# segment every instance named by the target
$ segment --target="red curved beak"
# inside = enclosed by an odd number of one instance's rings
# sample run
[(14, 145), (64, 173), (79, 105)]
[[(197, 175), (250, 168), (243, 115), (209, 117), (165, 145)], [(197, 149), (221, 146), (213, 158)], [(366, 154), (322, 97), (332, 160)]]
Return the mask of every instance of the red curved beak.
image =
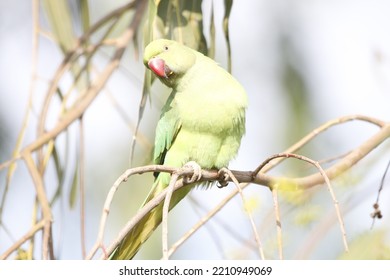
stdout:
[(157, 76), (165, 78), (168, 78), (171, 73), (172, 73), (168, 66), (166, 65), (164, 60), (160, 58), (156, 57), (151, 59), (150, 59), (148, 63), (148, 66)]

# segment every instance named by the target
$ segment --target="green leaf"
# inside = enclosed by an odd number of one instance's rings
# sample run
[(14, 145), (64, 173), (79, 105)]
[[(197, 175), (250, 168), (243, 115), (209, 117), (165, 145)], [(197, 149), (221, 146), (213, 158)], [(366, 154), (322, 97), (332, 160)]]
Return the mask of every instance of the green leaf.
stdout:
[[(64, 54), (66, 54), (75, 48), (77, 40), (74, 30), (72, 16), (68, 1), (64, 0), (43, 0), (43, 6), (45, 10), (47, 18), (51, 27), (51, 31), (58, 45)], [(88, 84), (88, 67), (81, 67), (76, 61), (71, 65), (71, 70), (74, 77), (77, 88), (81, 93), (87, 86)], [(89, 15), (85, 16), (88, 11), (84, 10), (89, 8), (84, 4), (81, 3), (83, 27), (84, 27), (84, 24), (90, 25), (85, 22), (89, 20)]]
[(90, 22), (89, 9), (88, 0), (81, 0), (78, 2), (80, 6), (81, 15), (81, 19), (83, 30), (84, 32), (88, 30), (90, 27)]
[(56, 200), (61, 196), (63, 187), (64, 176), (64, 172), (57, 150), (56, 145), (54, 145), (53, 148), (52, 154), (52, 158), (54, 162), (54, 166), (55, 168), (56, 174), (58, 181), (58, 185), (56, 190), (50, 202), (51, 205), (53, 205)]
[(208, 51), (208, 55), (209, 57), (214, 59), (215, 57), (215, 31), (214, 14), (214, 8), (213, 1), (211, 5), (210, 31), (210, 39)]
[(229, 21), (230, 13), (232, 8), (233, 0), (226, 0), (224, 1), (225, 5), (225, 11), (223, 21), (223, 28), (226, 42), (227, 46), (228, 58), (228, 71), (231, 72), (232, 65), (231, 56), (231, 49), (229, 31)]
[(77, 194), (78, 186), (78, 173), (79, 167), (77, 163), (73, 174), (73, 176), (72, 183), (69, 196), (69, 204), (70, 208), (74, 208), (74, 207), (76, 203)]
[(43, 6), (45, 10), (54, 36), (63, 52), (65, 53), (70, 50), (75, 46), (76, 38), (75, 34), (73, 29), (72, 18), (69, 6), (68, 1), (64, 0), (43, 0)]
[(174, 0), (175, 1), (163, 0), (159, 2), (157, 14), (164, 27), (165, 35), (164, 37), (173, 39), (182, 43), (205, 54), (207, 53), (207, 45), (205, 37), (203, 33), (203, 24), (202, 1)]

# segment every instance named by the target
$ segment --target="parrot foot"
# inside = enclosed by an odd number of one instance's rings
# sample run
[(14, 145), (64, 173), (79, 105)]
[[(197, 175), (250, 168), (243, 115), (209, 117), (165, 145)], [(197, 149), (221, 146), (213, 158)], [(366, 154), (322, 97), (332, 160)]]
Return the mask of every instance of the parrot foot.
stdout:
[(193, 183), (200, 180), (202, 176), (202, 170), (199, 164), (194, 161), (189, 161), (182, 167), (188, 168), (192, 168), (193, 170), (193, 174), (190, 178), (190, 176), (186, 176), (183, 178), (184, 182), (188, 184)]
[(229, 183), (228, 181), (230, 178), (227, 168), (223, 167), (218, 172), (219, 178), (218, 182), (217, 187), (220, 188), (226, 187)]

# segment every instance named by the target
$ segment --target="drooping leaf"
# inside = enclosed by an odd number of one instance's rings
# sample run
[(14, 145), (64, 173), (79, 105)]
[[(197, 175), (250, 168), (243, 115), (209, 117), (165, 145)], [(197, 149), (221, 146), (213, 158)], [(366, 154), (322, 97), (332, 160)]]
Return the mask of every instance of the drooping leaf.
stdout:
[(72, 20), (71, 12), (69, 6), (68, 1), (64, 0), (58, 0), (54, 1), (50, 0), (43, 0), (43, 6), (45, 10), (48, 19), (51, 27), (53, 36), (54, 36), (63, 52), (65, 53), (70, 50), (75, 46), (76, 38), (73, 27)]
[(51, 205), (53, 205), (56, 200), (61, 196), (63, 188), (64, 176), (64, 169), (58, 154), (56, 146), (54, 146), (53, 149), (52, 156), (54, 163), (54, 165), (58, 182), (57, 188), (50, 202)]
[[(72, 13), (69, 4), (68, 0), (58, 0), (54, 1), (48, 0), (43, 0), (43, 7), (49, 23), (51, 28), (51, 32), (63, 54), (65, 55), (76, 47), (77, 37), (74, 30)], [(77, 61), (74, 61), (71, 66), (71, 71), (74, 77), (75, 83), (79, 92), (81, 92), (87, 87), (88, 83), (88, 77), (87, 73), (88, 67), (81, 67)], [(84, 19), (86, 11), (82, 12), (83, 22), (90, 19)], [(85, 3), (84, 5), (84, 9), (85, 9)]]
[(78, 186), (78, 173), (79, 167), (77, 163), (73, 172), (73, 177), (71, 186), (69, 196), (69, 204), (70, 208), (74, 208), (74, 207), (76, 203), (77, 194)]
[(205, 54), (207, 53), (207, 45), (205, 37), (203, 33), (203, 24), (202, 1), (175, 0), (176, 1), (163, 0), (159, 2), (157, 14), (163, 24), (165, 32), (165, 37), (178, 41)]
[(225, 11), (223, 21), (223, 29), (227, 46), (228, 58), (228, 71), (231, 72), (232, 65), (231, 58), (231, 49), (229, 31), (229, 21), (230, 13), (232, 8), (233, 2), (233, 0), (226, 0), (224, 1), (225, 5)]
[(82, 26), (84, 32), (88, 30), (90, 27), (90, 16), (89, 9), (88, 0), (80, 0), (79, 2), (81, 14), (81, 18)]
[(208, 55), (209, 57), (214, 59), (215, 55), (215, 30), (214, 13), (214, 8), (213, 1), (211, 7), (210, 25), (210, 39), (208, 51)]

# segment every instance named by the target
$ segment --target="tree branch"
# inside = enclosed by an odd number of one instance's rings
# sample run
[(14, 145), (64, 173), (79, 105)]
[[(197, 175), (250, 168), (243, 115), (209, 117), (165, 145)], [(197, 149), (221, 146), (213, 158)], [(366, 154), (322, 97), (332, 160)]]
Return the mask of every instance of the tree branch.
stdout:
[[(359, 120), (368, 122), (380, 127), (380, 130), (351, 152), (347, 154), (329, 168), (324, 171), (321, 167), (319, 172), (303, 177), (296, 178), (278, 177), (264, 174), (283, 160), (277, 159), (280, 154), (271, 157), (265, 161), (257, 168), (253, 171), (231, 171), (234, 177), (241, 183), (252, 183), (265, 186), (271, 189), (275, 188), (289, 190), (307, 189), (328, 182), (349, 169), (387, 139), (390, 137), (390, 124), (373, 118), (359, 115), (353, 115), (336, 119), (328, 122), (313, 131), (286, 151), (294, 151), (300, 148), (320, 133), (333, 126), (339, 124), (354, 120)], [(103, 241), (103, 233), (111, 202), (116, 191), (122, 181), (126, 181), (128, 177), (134, 174), (141, 174), (145, 172), (162, 172), (175, 173), (179, 172), (181, 176), (191, 176), (194, 171), (190, 168), (183, 168), (179, 169), (160, 165), (152, 165), (127, 170), (115, 183), (111, 189), (106, 201), (99, 232), (98, 239), (88, 257), (89, 259), (93, 257), (99, 247), (102, 247)], [(169, 189), (166, 189), (140, 209), (137, 213), (126, 225), (115, 240), (109, 247), (102, 258), (107, 258), (113, 251), (124, 237), (149, 211), (161, 203), (164, 199)], [(200, 182), (205, 181), (219, 181), (222, 179), (218, 170), (202, 170)], [(225, 199), (223, 203), (219, 204), (208, 218), (202, 220), (202, 225), (218, 211), (233, 197), (240, 191), (236, 189)], [(175, 183), (174, 191), (184, 186), (182, 178)], [(342, 230), (344, 243), (345, 245), (345, 231)], [(173, 252), (169, 250), (166, 256), (170, 256)], [(196, 229), (190, 231), (189, 236), (194, 233)], [(232, 182), (232, 177), (227, 179)], [(337, 202), (333, 196), (333, 200)], [(339, 225), (343, 228), (343, 224)], [(338, 216), (340, 223), (340, 216)]]
[(23, 244), (30, 239), (34, 237), (35, 233), (44, 228), (46, 222), (44, 221), (46, 220), (41, 220), (36, 224), (21, 238), (17, 241), (1, 255), (0, 256), (0, 260), (6, 260), (8, 257), (10, 255), (16, 250)]

